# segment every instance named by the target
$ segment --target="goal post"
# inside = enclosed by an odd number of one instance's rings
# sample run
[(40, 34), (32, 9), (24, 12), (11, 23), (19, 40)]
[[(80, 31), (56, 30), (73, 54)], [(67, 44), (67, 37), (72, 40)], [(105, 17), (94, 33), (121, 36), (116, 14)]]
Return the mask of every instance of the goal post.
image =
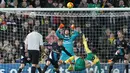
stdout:
[[(11, 71), (9, 67), (13, 67), (12, 68), (17, 70), (20, 60), (20, 52), (19, 43), (24, 40), (25, 36), (30, 32), (32, 31), (33, 26), (37, 26), (39, 27), (39, 31), (43, 36), (43, 42), (49, 42), (46, 38), (51, 31), (52, 30), (56, 31), (60, 23), (64, 23), (65, 27), (62, 31), (64, 35), (64, 30), (66, 29), (70, 29), (70, 27), (73, 23), (76, 27), (80, 27), (83, 33), (84, 33), (88, 40), (88, 44), (90, 49), (94, 49), (93, 48), (98, 50), (97, 56), (99, 57), (102, 64), (102, 69), (105, 71), (102, 73), (107, 73), (109, 67), (107, 61), (112, 58), (114, 53), (116, 49), (112, 46), (114, 46), (114, 40), (117, 39), (117, 31), (122, 30), (124, 34), (126, 40), (129, 41), (130, 37), (130, 8), (70, 8), (72, 9), (66, 8), (0, 8), (0, 53), (1, 51), (0, 58), (0, 63), (1, 61), (0, 67), (2, 67), (2, 69), (0, 69), (0, 73), (3, 68), (8, 73)], [(83, 48), (81, 40), (81, 36), (80, 36), (75, 40), (74, 45), (74, 50), (79, 50), (78, 54), (83, 53), (85, 52), (82, 52)], [(117, 72), (116, 71), (120, 71), (120, 73), (123, 73), (124, 69), (124, 67), (121, 60), (116, 65), (116, 70), (114, 68), (113, 73)], [(43, 63), (45, 59), (41, 58), (40, 63)], [(96, 66), (92, 68), (95, 72), (93, 73), (96, 73)], [(91, 69), (86, 69), (85, 71), (89, 71)], [(29, 71), (29, 69), (27, 70), (26, 68), (25, 72)], [(66, 67), (61, 67), (66, 69), (67, 65)], [(13, 66), (14, 62), (16, 64)], [(33, 13), (30, 12), (35, 12)]]

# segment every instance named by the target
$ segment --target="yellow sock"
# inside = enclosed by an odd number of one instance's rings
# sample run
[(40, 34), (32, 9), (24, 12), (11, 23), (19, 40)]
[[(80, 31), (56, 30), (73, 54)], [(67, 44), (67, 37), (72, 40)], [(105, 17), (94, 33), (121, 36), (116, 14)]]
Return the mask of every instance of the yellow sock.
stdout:
[(73, 71), (74, 69), (73, 65), (70, 64), (68, 68), (69, 71)]

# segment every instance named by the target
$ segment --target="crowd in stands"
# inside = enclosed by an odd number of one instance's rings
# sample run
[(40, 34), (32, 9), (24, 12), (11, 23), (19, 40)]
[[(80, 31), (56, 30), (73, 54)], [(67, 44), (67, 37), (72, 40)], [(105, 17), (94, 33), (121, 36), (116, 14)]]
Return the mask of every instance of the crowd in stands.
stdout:
[[(101, 62), (105, 62), (112, 57), (115, 50), (113, 50), (114, 46), (114, 41), (117, 37), (117, 32), (118, 30), (122, 30), (127, 41), (128, 40), (129, 42), (130, 28), (130, 17), (99, 17), (95, 18), (91, 17), (71, 17), (73, 18), (67, 17), (47, 16), (45, 17), (39, 16), (34, 19), (31, 18), (26, 15), (22, 14), (23, 15), (19, 15), (18, 11), (16, 14), (10, 13), (4, 13), (0, 12), (0, 63), (14, 63), (19, 62), (20, 58), (20, 43), (25, 40), (24, 39), (27, 34), (32, 31), (33, 26), (39, 26), (39, 31), (43, 36), (44, 41), (42, 42), (46, 42), (52, 44), (52, 43), (57, 41), (58, 39), (58, 37), (54, 34), (60, 23), (68, 24), (66, 25), (65, 25), (67, 29), (71, 24), (75, 24), (77, 26), (81, 27), (84, 34), (85, 33), (86, 34), (88, 42), (90, 49), (97, 49), (98, 51), (98, 55), (101, 60)], [(69, 0), (0, 0), (1, 1), (0, 6), (2, 8), (57, 8), (57, 7), (61, 8), (66, 7), (67, 2), (69, 2)], [(99, 7), (104, 8), (109, 7), (107, 8), (116, 7), (130, 7), (130, 1), (128, 0), (72, 0), (73, 3), (75, 8), (79, 7), (82, 8), (87, 8), (85, 7), (92, 8)], [(75, 47), (74, 45), (75, 54), (76, 52), (78, 56), (79, 55), (82, 53), (84, 54), (82, 55), (86, 55), (84, 51), (83, 44), (82, 46), (81, 36), (77, 38), (77, 39), (74, 43)], [(46, 56), (41, 56), (41, 63), (45, 61), (42, 60), (45, 60)], [(50, 47), (46, 47), (46, 52), (47, 52), (53, 48)], [(64, 34), (64, 30), (62, 33)]]
[(67, 3), (69, 2), (73, 2), (74, 4), (74, 8), (96, 8), (94, 7), (106, 8), (121, 7), (130, 7), (130, 1), (128, 0), (0, 0), (0, 8), (62, 8), (66, 7)]
[[(87, 17), (70, 17), (72, 18), (67, 17), (63, 17), (49, 16), (45, 17), (39, 16), (34, 19), (31, 18), (25, 15), (20, 15), (16, 13), (17, 14), (9, 13), (0, 13), (0, 63), (19, 63), (20, 57), (20, 44), (25, 38), (28, 33), (32, 31), (33, 26), (39, 26), (39, 31), (43, 36), (44, 41), (42, 42), (46, 42), (52, 44), (52, 43), (57, 41), (58, 39), (58, 38), (55, 33), (55, 32), (58, 27), (60, 23), (64, 23), (66, 27), (64, 28), (67, 29), (69, 28), (71, 24), (75, 24), (75, 26), (80, 26), (83, 32), (87, 37), (88, 43), (90, 49), (97, 49), (98, 53), (97, 53), (102, 63), (103, 62), (107, 62), (108, 59), (112, 58), (113, 55), (116, 49), (114, 47), (114, 40), (117, 39), (117, 32), (118, 30), (122, 30), (126, 39), (127, 40), (129, 41), (130, 27), (129, 22), (130, 22), (130, 18), (128, 17), (116, 17), (112, 18), (102, 17), (95, 18)], [(83, 56), (86, 55), (84, 51), (83, 45), (81, 39), (83, 38), (80, 35), (74, 43), (74, 50), (77, 55), (81, 55), (82, 54)], [(46, 60), (46, 56), (42, 56), (45, 55), (41, 53), (41, 63), (45, 62), (42, 60)], [(46, 47), (46, 52), (49, 52), (52, 48), (53, 47)], [(64, 29), (62, 33), (64, 34)], [(71, 31), (70, 32), (71, 34)]]

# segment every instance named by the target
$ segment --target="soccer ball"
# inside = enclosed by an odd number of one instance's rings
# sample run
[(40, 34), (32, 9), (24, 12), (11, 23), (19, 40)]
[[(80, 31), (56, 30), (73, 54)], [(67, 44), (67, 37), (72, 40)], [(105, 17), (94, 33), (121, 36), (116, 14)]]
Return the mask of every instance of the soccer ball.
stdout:
[(72, 2), (68, 2), (67, 5), (68, 8), (73, 8), (74, 4)]
[(36, 13), (35, 12), (31, 12), (29, 15), (29, 17), (34, 18), (36, 17)]

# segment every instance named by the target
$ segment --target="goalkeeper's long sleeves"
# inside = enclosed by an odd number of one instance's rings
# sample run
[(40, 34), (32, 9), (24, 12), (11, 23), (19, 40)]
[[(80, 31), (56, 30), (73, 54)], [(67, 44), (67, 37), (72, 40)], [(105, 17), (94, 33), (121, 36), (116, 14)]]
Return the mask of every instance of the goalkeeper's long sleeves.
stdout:
[[(74, 55), (73, 45), (73, 41), (77, 38), (75, 37), (78, 37), (80, 33), (76, 31), (74, 31), (74, 33), (70, 36), (72, 37), (68, 36), (67, 36), (60, 34), (60, 31), (58, 30), (57, 29), (56, 34), (58, 37), (59, 38), (63, 38), (64, 40), (63, 41), (63, 45), (68, 52), (72, 55)], [(71, 56), (68, 56), (63, 50), (60, 58), (60, 60), (66, 61), (64, 60), (66, 60)]]

